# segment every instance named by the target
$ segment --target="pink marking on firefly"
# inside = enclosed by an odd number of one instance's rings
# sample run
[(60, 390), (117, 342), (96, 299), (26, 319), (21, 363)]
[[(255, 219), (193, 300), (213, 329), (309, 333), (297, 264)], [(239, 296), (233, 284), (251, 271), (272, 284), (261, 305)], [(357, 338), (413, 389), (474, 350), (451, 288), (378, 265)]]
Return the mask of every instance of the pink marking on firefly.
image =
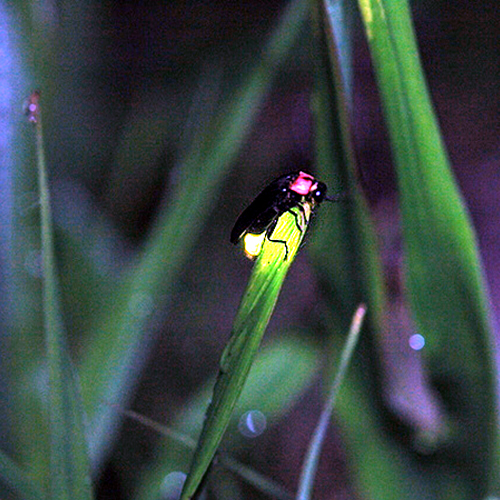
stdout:
[(289, 189), (297, 193), (297, 194), (305, 196), (315, 189), (317, 183), (315, 179), (310, 175), (304, 172), (300, 172), (298, 178), (291, 184)]

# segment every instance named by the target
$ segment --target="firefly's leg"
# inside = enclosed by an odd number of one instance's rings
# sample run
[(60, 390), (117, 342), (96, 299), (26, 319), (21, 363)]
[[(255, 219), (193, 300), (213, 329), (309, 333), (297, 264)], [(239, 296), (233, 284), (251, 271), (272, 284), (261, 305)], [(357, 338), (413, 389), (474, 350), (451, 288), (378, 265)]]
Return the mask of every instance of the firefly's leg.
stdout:
[(279, 243), (284, 245), (285, 247), (285, 258), (284, 260), (286, 261), (288, 257), (288, 247), (286, 241), (277, 239), (272, 239), (271, 236), (276, 226), (277, 222), (277, 218), (269, 227), (266, 232), (266, 236), (268, 240), (274, 243)]
[[(300, 204), (298, 204), (297, 207), (298, 208), (300, 213), (298, 213), (295, 211), (290, 209), (289, 212), (293, 214), (295, 221), (296, 226), (298, 230), (302, 233), (304, 231), (304, 227), (306, 224), (306, 213), (304, 207)], [(298, 221), (298, 216), (302, 216), (302, 221), (301, 219), (302, 226)]]

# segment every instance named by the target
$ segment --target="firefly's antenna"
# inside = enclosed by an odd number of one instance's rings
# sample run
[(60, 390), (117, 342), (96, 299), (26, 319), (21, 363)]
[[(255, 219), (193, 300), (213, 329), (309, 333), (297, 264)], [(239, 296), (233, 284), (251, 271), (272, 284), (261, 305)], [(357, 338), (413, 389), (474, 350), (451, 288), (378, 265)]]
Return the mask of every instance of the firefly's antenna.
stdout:
[(349, 192), (345, 191), (347, 192), (337, 193), (332, 196), (325, 196), (324, 201), (335, 203), (347, 200), (349, 195)]

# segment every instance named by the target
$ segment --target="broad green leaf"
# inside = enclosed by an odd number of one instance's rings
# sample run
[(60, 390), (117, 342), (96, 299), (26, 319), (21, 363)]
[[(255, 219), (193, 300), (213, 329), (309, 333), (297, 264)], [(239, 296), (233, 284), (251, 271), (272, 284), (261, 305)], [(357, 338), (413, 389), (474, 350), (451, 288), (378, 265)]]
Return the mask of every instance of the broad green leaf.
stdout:
[(284, 331), (281, 338), (262, 350), (251, 370), (235, 410), (236, 417), (249, 410), (256, 409), (264, 413), (271, 425), (285, 413), (312, 381), (319, 368), (318, 363), (318, 348), (313, 344), (300, 337)]
[(496, 388), (496, 372), (493, 360), (490, 324), (484, 285), (475, 238), (469, 218), (451, 171), (427, 89), (418, 54), (408, 2), (404, 0), (358, 0), (370, 48), (387, 121), (397, 174), (406, 258), (406, 286), (417, 329), (426, 339), (425, 355), (430, 380), (444, 402), (453, 431), (444, 444), (436, 443), (430, 456), (418, 459), (420, 472), (432, 486), (438, 498), (483, 498), (492, 493), (498, 494), (498, 462), (497, 458), (498, 442)]

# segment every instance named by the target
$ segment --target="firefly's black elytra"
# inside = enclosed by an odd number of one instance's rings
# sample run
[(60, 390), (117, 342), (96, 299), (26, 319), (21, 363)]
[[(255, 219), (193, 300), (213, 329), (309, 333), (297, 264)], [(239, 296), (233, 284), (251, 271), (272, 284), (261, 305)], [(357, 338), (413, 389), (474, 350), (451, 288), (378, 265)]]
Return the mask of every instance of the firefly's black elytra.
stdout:
[(327, 185), (317, 180), (311, 175), (300, 171), (281, 176), (269, 184), (239, 216), (231, 233), (230, 241), (235, 245), (246, 234), (261, 234), (265, 232), (269, 240), (274, 241), (270, 237), (280, 216), (296, 207), (301, 208), (303, 203), (309, 203), (312, 209), (326, 198)]

